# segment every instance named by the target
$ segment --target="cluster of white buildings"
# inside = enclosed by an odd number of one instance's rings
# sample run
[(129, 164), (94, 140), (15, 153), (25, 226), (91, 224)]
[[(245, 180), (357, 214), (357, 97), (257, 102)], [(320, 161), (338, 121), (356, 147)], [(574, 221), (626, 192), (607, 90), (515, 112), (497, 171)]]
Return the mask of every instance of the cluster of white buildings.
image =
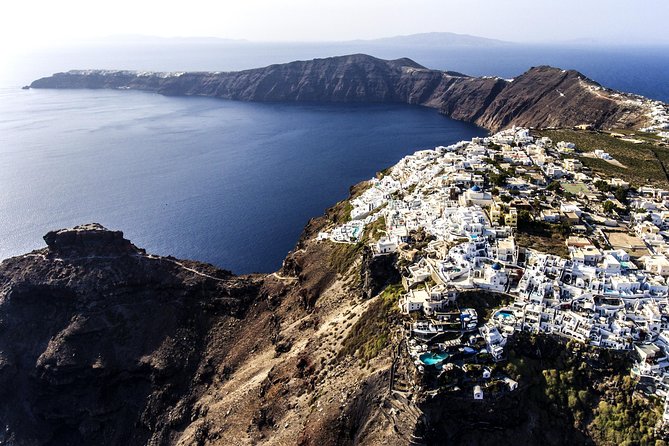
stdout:
[(669, 111), (667, 108), (666, 104), (659, 101), (651, 101), (648, 105), (650, 109), (649, 114), (650, 121), (649, 125), (641, 130), (647, 132), (657, 132), (669, 129)]
[[(477, 289), (509, 294), (513, 299), (513, 304), (497, 311), (489, 322), (479, 329), (494, 358), (501, 358), (505, 338), (517, 330), (555, 334), (603, 348), (635, 350), (639, 359), (633, 373), (654, 379), (662, 389), (669, 388), (669, 191), (647, 186), (629, 195), (630, 217), (605, 212), (601, 204), (608, 200), (625, 209), (612, 193), (599, 191), (594, 185), (595, 181), (605, 181), (613, 188), (629, 189), (629, 183), (619, 179), (592, 178), (577, 157), (574, 144), (564, 142), (554, 143), (548, 138), (533, 138), (528, 130), (515, 128), (487, 137), (417, 152), (402, 159), (383, 178), (371, 180), (371, 187), (352, 202), (351, 221), (322, 234), (321, 238), (342, 242), (357, 242), (369, 221), (384, 217), (385, 233), (372, 247), (378, 255), (398, 252), (405, 257), (412, 251), (413, 239), (418, 232), (429, 241), (403, 272), (403, 282), (407, 291), (398, 304), (405, 313), (419, 312), (431, 323), (438, 314), (451, 306), (459, 291)], [(543, 252), (542, 246), (517, 246), (516, 235), (521, 212), (540, 224), (568, 223), (571, 234), (566, 240), (565, 254), (561, 257)], [(571, 194), (568, 200), (545, 186), (556, 181)]]
[(644, 270), (637, 269), (623, 250), (601, 250), (591, 247), (597, 253), (589, 260), (583, 263), (571, 251), (571, 259), (565, 259), (531, 250), (524, 266), (524, 274), (516, 287), (509, 292), (516, 297), (512, 305), (497, 312), (493, 319), (505, 333), (520, 330), (557, 334), (599, 347), (617, 349), (630, 349), (635, 345), (654, 341), (665, 330), (669, 329), (667, 292), (666, 276), (659, 276)]

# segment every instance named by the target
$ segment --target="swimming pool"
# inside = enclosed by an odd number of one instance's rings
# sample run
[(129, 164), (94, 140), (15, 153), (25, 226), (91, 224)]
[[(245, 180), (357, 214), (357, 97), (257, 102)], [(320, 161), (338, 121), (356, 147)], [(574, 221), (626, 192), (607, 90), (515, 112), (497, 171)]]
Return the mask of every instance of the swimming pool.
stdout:
[(509, 320), (516, 317), (514, 315), (510, 310), (500, 310), (495, 313), (495, 318), (499, 318), (498, 317), (502, 318), (506, 320)]
[(438, 364), (450, 356), (445, 352), (428, 352), (421, 355), (420, 358), (421, 362), (426, 365), (433, 365)]
[(466, 346), (463, 348), (463, 352), (467, 355), (472, 355), (477, 353), (478, 351), (472, 347)]

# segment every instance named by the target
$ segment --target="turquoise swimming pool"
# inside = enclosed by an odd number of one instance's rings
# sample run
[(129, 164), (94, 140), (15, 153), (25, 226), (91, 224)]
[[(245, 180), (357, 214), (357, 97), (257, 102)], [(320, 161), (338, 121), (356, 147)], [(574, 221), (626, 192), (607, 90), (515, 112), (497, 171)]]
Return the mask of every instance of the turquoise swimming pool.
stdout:
[(421, 362), (426, 365), (433, 365), (438, 364), (450, 356), (445, 352), (428, 352), (421, 355), (420, 358)]
[(511, 311), (507, 310), (500, 310), (495, 313), (495, 317), (500, 317), (504, 319), (510, 319), (515, 317)]

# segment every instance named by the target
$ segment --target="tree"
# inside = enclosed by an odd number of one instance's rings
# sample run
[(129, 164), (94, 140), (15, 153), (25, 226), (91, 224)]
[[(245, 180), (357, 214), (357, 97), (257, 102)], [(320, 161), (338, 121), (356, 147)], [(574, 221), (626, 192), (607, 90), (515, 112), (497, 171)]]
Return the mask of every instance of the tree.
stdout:
[(556, 192), (561, 189), (561, 186), (559, 182), (555, 181), (554, 181), (549, 184), (548, 185), (546, 188), (548, 190)]
[(557, 195), (562, 195), (563, 191), (563, 190), (559, 182), (555, 181), (552, 181), (545, 189), (553, 192)]
[(558, 225), (558, 230), (562, 235), (566, 236), (570, 234), (571, 230), (571, 225), (569, 222), (565, 221), (561, 221)]
[(624, 204), (626, 204), (627, 200), (627, 191), (623, 188), (618, 186), (615, 190), (614, 194), (617, 200)]
[(490, 176), (490, 180), (492, 184), (499, 187), (503, 187), (507, 182), (508, 177), (509, 177), (507, 173), (502, 172), (498, 174), (494, 173), (493, 172)]
[(514, 198), (510, 195), (501, 195), (500, 198), (501, 201), (505, 203), (510, 203), (513, 199)]
[(607, 192), (611, 190), (611, 186), (606, 182), (601, 180), (594, 181), (594, 185), (599, 191), (603, 192)]
[(532, 218), (528, 210), (521, 210), (518, 215), (518, 227), (521, 228), (526, 228), (530, 225), (532, 224)]
[(608, 214), (612, 213), (615, 209), (616, 208), (615, 204), (611, 201), (610, 200), (606, 200), (603, 204), (602, 206), (605, 213), (606, 212)]

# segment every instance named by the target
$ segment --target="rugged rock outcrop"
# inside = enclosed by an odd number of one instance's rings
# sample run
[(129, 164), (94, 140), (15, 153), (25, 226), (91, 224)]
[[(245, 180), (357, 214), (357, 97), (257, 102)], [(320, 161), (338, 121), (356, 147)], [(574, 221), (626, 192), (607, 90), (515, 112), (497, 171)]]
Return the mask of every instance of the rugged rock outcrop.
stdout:
[(487, 128), (496, 129), (507, 127), (511, 125), (535, 127), (560, 127), (589, 124), (599, 128), (616, 128), (635, 127), (645, 122), (647, 110), (631, 97), (606, 89), (575, 70), (561, 70), (546, 66), (539, 66), (531, 69), (508, 84), (499, 92), (476, 120), (477, 124)]
[(115, 255), (131, 255), (140, 253), (139, 249), (132, 245), (130, 241), (124, 238), (122, 231), (111, 231), (96, 223), (83, 225), (70, 229), (65, 229), (48, 232), (44, 237), (45, 242), (49, 248), (49, 252), (60, 256), (83, 255), (93, 256), (97, 254), (108, 256)]
[[(329, 264), (332, 246), (305, 239), (289, 259), (299, 277), (275, 274), (238, 277), (207, 264), (149, 255), (126, 240), (121, 232), (93, 224), (47, 233), (47, 247), (0, 263), (0, 443), (11, 445), (145, 444), (296, 445), (351, 444), (361, 438), (396, 438), (387, 420), (378, 418), (379, 402), (387, 392), (389, 356), (379, 357), (372, 367), (364, 367), (348, 355), (335, 356), (354, 323), (360, 318), (367, 306), (344, 284)], [(408, 423), (404, 430), (409, 434), (414, 426)]]
[(362, 254), (361, 276), (363, 297), (367, 299), (372, 298), (382, 291), (388, 285), (399, 283), (402, 277), (396, 267), (397, 257), (394, 253), (393, 255), (374, 256), (370, 247), (365, 247)]
[(191, 406), (199, 386), (210, 380), (218, 365), (211, 363), (208, 339), (217, 324), (234, 325), (259, 295), (259, 282), (253, 278), (238, 278), (207, 265), (148, 256), (134, 246), (118, 231), (109, 231), (99, 225), (86, 225), (67, 230), (51, 232), (45, 236), (49, 248), (4, 261), (0, 266), (0, 436), (1, 444), (142, 444), (167, 442), (172, 431), (189, 422)]
[(248, 101), (345, 102), (380, 102), (418, 104), (438, 109), (444, 114), (455, 119), (471, 122), (494, 131), (513, 125), (536, 127), (567, 127), (584, 123), (603, 128), (642, 126), (648, 119), (648, 108), (638, 96), (621, 94), (603, 87), (579, 73), (545, 66), (532, 68), (512, 81), (490, 77), (473, 77), (455, 72), (428, 69), (409, 59), (384, 60), (361, 54), (293, 62), (237, 72), (205, 72), (163, 73), (97, 70), (77, 70), (61, 73), (34, 81), (30, 88), (106, 88), (143, 90), (168, 95), (194, 95)]

